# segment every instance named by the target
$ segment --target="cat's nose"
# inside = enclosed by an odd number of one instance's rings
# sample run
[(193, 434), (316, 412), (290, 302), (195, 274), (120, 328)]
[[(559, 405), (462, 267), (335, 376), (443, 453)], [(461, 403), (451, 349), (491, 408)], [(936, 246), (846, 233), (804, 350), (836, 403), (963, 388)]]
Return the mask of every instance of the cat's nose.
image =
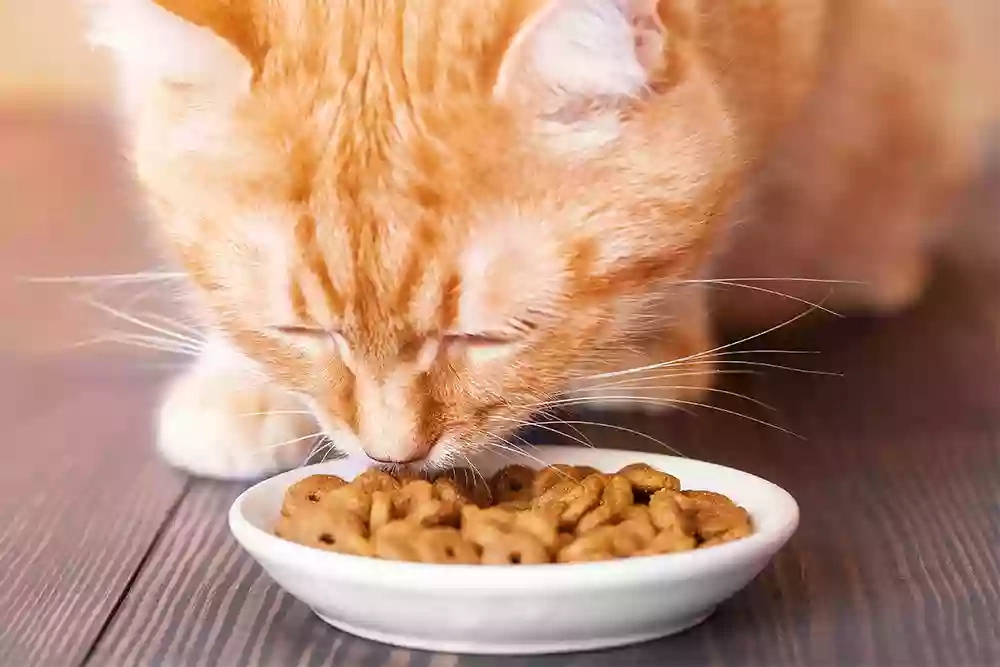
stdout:
[(408, 445), (389, 449), (364, 448), (366, 456), (375, 463), (390, 465), (404, 465), (418, 463), (426, 460), (437, 442), (437, 437), (429, 440), (415, 443), (410, 440)]

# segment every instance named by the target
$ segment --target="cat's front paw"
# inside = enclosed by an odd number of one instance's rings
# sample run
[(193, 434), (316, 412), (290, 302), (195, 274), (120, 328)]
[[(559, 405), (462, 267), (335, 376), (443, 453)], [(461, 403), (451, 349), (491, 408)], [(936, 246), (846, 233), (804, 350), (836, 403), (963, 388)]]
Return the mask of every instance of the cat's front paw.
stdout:
[(315, 443), (319, 429), (315, 420), (296, 398), (244, 369), (230, 368), (200, 360), (170, 385), (160, 408), (158, 423), (157, 447), (169, 464), (198, 476), (224, 479), (253, 480), (302, 465)]

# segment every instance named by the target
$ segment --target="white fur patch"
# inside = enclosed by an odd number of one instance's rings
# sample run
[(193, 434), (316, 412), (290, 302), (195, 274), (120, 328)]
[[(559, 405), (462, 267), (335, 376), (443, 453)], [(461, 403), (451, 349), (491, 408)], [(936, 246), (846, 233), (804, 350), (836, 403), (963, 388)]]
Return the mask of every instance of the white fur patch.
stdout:
[(618, 114), (612, 110), (595, 115), (584, 120), (568, 124), (554, 120), (540, 119), (535, 122), (539, 137), (552, 152), (567, 155), (586, 155), (614, 141), (620, 136), (622, 124)]
[(249, 360), (220, 339), (211, 339), (194, 365), (177, 378), (169, 389), (161, 405), (158, 417), (157, 447), (168, 463), (197, 475), (225, 479), (255, 479), (300, 465), (312, 447), (319, 430), (316, 422), (299, 399), (281, 389), (257, 372)]
[(509, 342), (500, 342), (489, 344), (474, 344), (467, 347), (466, 353), (472, 365), (484, 365), (502, 361), (509, 358), (519, 348), (519, 343), (515, 341)]

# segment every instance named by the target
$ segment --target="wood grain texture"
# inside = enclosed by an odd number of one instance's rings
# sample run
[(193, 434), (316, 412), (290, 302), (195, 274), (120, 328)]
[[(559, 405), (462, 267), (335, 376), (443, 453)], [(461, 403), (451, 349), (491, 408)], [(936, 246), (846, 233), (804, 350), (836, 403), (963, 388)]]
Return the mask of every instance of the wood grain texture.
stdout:
[(35, 285), (19, 280), (24, 277), (149, 268), (150, 254), (144, 253), (128, 183), (109, 124), (91, 113), (0, 109), (0, 428), (0, 526), (0, 665), (52, 667), (82, 663), (111, 616), (187, 483), (160, 464), (150, 446), (150, 414), (161, 372), (144, 360), (98, 355), (97, 349), (73, 350), (71, 346), (109, 328), (96, 310), (79, 304), (80, 287)]
[(95, 284), (37, 284), (27, 279), (147, 271), (162, 263), (150, 247), (127, 163), (110, 119), (93, 112), (67, 110), (0, 109), (0, 321), (0, 348), (22, 358), (91, 351), (107, 352), (128, 350), (90, 347), (75, 349), (70, 347), (108, 331), (112, 325), (122, 325), (82, 300), (84, 296), (116, 297), (135, 296), (143, 285), (127, 290), (98, 289)]
[[(462, 667), (652, 665), (958, 665), (986, 667), (1000, 659), (1000, 626), (994, 621), (1000, 604), (1000, 513), (997, 490), (1000, 485), (1000, 358), (996, 320), (992, 324), (980, 288), (954, 280), (940, 284), (926, 304), (896, 321), (857, 320), (824, 327), (819, 336), (800, 331), (796, 341), (822, 353), (809, 358), (811, 368), (844, 373), (843, 378), (770, 371), (728, 388), (776, 405), (778, 415), (756, 410), (749, 415), (770, 419), (803, 435), (803, 440), (734, 416), (707, 411), (697, 416), (618, 418), (614, 423), (654, 434), (690, 454), (751, 470), (788, 488), (802, 504), (802, 525), (796, 537), (759, 579), (699, 628), (674, 638), (619, 650), (585, 655), (517, 658), (435, 656), (389, 648), (340, 634), (311, 616), (305, 606), (284, 595), (239, 549), (225, 527), (225, 513), (240, 488), (198, 483), (185, 500), (94, 656), (92, 665), (335, 665), (340, 666), (457, 665)], [(586, 433), (597, 441), (646, 450), (648, 442), (595, 428)], [(789, 363), (788, 358), (759, 356), (764, 363)], [(736, 401), (716, 406), (744, 411)]]
[(152, 399), (150, 383), (130, 375), (118, 376), (102, 367), (16, 363), (0, 358), (0, 396), (13, 398), (0, 411), (5, 431), (0, 447), (4, 462), (0, 469), (0, 601), (0, 665), (68, 665), (81, 663), (127, 588), (175, 502), (179, 500), (186, 480), (165, 470), (148, 446), (148, 415)]

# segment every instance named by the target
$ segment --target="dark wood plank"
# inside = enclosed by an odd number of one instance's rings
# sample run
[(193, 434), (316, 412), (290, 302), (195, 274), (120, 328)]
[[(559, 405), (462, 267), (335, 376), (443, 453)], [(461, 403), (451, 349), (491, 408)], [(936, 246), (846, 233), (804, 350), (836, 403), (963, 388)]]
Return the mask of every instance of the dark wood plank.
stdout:
[(134, 576), (170, 512), (182, 495), (186, 480), (168, 471), (156, 458), (150, 444), (149, 416), (162, 372), (138, 360), (72, 352), (71, 346), (109, 328), (96, 310), (78, 303), (79, 287), (32, 285), (19, 278), (149, 268), (152, 254), (143, 251), (141, 226), (135, 223), (134, 197), (108, 119), (88, 111), (0, 107), (0, 202), (4, 202), (0, 228), (0, 424), (4, 432), (0, 444), (0, 526), (0, 665), (74, 666), (84, 660)]
[(346, 637), (317, 620), (307, 608), (287, 596), (246, 556), (231, 537), (225, 521), (229, 506), (244, 487), (240, 485), (198, 481), (186, 496), (154, 553), (88, 664), (95, 665), (173, 665), (217, 667), (236, 665), (294, 665), (352, 667), (383, 665), (395, 667), (447, 667), (458, 664), (457, 658), (408, 652)]
[[(184, 502), (95, 655), (93, 665), (335, 665), (347, 667), (385, 665), (533, 666), (676, 665), (991, 665), (1000, 659), (1000, 629), (994, 615), (1000, 604), (1000, 511), (997, 492), (1000, 482), (1000, 355), (996, 303), (984, 299), (986, 285), (944, 280), (921, 308), (896, 320), (854, 320), (798, 334), (797, 343), (823, 352), (811, 359), (814, 369), (842, 371), (840, 378), (771, 371), (728, 388), (776, 404), (780, 413), (750, 412), (796, 430), (804, 441), (734, 416), (707, 411), (697, 416), (635, 417), (614, 422), (654, 434), (689, 454), (752, 470), (788, 488), (802, 503), (801, 531), (759, 579), (702, 626), (678, 637), (619, 650), (585, 655), (526, 658), (449, 657), (407, 652), (344, 636), (312, 617), (306, 608), (282, 593), (236, 546), (225, 526), (225, 512), (240, 488), (199, 482)], [(650, 443), (594, 428), (588, 435), (625, 447), (648, 448)], [(720, 408), (746, 410), (736, 402), (719, 403)], [(760, 357), (767, 362), (788, 363), (788, 359)]]
[(102, 630), (185, 487), (185, 479), (166, 470), (150, 449), (148, 415), (154, 397), (148, 377), (109, 372), (107, 364), (52, 364), (1, 361), (0, 396), (13, 396), (19, 411), (1, 410), (5, 434), (0, 447), (5, 463), (0, 469), (0, 572), (0, 665), (80, 665)]

